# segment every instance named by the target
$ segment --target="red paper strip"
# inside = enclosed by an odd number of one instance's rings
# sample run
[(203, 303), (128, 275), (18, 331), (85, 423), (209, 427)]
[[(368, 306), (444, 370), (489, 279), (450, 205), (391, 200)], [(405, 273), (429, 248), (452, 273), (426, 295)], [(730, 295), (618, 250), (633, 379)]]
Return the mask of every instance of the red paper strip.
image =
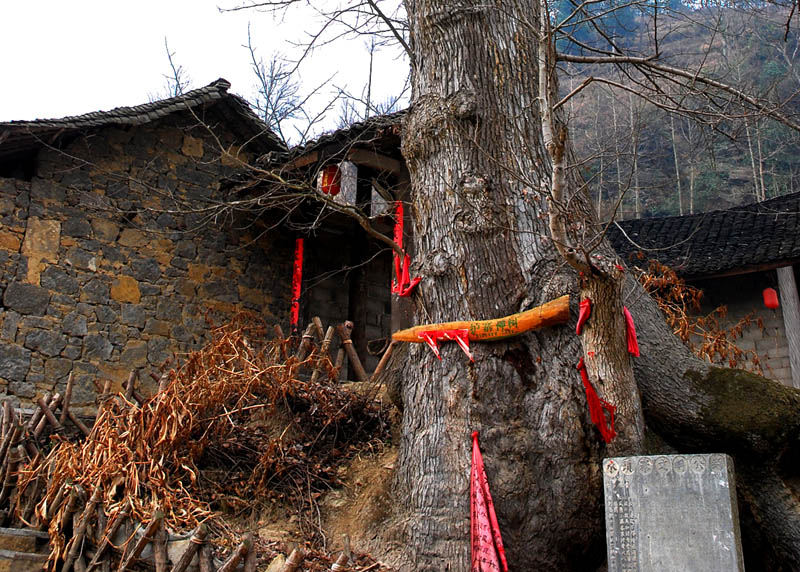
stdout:
[[(600, 432), (602, 437), (606, 443), (610, 443), (616, 435), (614, 427), (615, 406), (599, 397), (596, 391), (589, 381), (588, 374), (583, 358), (581, 358), (577, 366), (581, 376), (585, 390), (591, 419)], [(607, 425), (607, 420), (603, 410), (608, 411), (610, 418)]]
[(292, 333), (296, 334), (298, 329), (299, 315), (299, 300), (301, 295), (302, 279), (304, 240), (303, 238), (297, 238), (295, 244), (292, 283), (292, 299), (290, 313), (290, 324)]
[(640, 353), (633, 319), (627, 307), (623, 307), (623, 311), (626, 323), (626, 333), (628, 352), (635, 357), (639, 357)]
[(591, 313), (591, 300), (588, 298), (580, 301), (579, 308), (579, 316), (576, 328), (576, 335), (580, 335), (583, 327), (589, 317)]
[[(411, 280), (409, 271), (410, 263), (410, 257), (406, 253), (401, 261), (399, 254), (395, 251), (393, 255), (396, 280), (392, 281), (391, 288), (391, 292), (397, 294), (401, 297), (408, 296), (419, 283), (421, 278), (417, 277)], [(404, 209), (401, 201), (395, 201), (395, 223), (393, 239), (396, 245), (402, 250), (403, 246), (403, 217)]]
[(442, 360), (440, 354), (438, 347), (438, 342), (445, 340), (455, 341), (464, 352), (468, 356), (470, 360), (474, 362), (474, 358), (469, 347), (469, 329), (452, 329), (450, 330), (432, 330), (424, 331), (418, 334), (420, 338), (426, 342), (438, 359)]
[(508, 568), (499, 527), (478, 442), (478, 431), (472, 433), (471, 503), (471, 572), (508, 572)]

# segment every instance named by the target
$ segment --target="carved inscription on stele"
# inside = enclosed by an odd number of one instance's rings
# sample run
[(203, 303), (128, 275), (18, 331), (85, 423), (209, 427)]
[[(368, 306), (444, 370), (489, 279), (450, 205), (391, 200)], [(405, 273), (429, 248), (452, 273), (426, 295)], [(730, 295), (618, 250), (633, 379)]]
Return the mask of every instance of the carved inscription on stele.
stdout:
[(732, 460), (723, 454), (700, 454), (696, 455), (668, 455), (608, 458), (603, 461), (606, 524), (609, 572), (684, 572), (688, 571), (725, 572), (744, 571), (735, 494), (735, 485)]

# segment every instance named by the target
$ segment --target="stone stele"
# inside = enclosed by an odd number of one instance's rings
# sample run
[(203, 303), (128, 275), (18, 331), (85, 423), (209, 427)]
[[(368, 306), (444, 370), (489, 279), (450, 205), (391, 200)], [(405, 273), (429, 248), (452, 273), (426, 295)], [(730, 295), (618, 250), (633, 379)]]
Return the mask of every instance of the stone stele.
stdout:
[(721, 572), (744, 571), (732, 458), (722, 454), (695, 454), (606, 458), (603, 462), (606, 525), (609, 572)]

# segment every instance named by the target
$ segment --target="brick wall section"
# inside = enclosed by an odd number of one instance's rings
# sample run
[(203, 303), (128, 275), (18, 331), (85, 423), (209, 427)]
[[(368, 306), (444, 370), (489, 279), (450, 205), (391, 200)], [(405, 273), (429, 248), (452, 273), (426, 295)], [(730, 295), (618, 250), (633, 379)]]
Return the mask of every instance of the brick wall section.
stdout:
[[(60, 390), (71, 371), (76, 381), (73, 404), (91, 408), (96, 394), (93, 380), (112, 378), (118, 388), (134, 367), (146, 391), (155, 388), (151, 377), (168, 358), (202, 346), (208, 335), (207, 314), (219, 322), (236, 309), (251, 309), (271, 322), (287, 322), (293, 241), (274, 231), (264, 234), (242, 221), (219, 220), (210, 224), (201, 213), (186, 213), (186, 206), (205, 207), (218, 198), (219, 179), (233, 170), (230, 160), (220, 160), (219, 145), (193, 117), (174, 114), (157, 122), (130, 128), (109, 127), (73, 141), (63, 152), (41, 149), (36, 176), (30, 181), (0, 178), (0, 393), (27, 401), (56, 386)], [(225, 146), (233, 143), (225, 133), (216, 133)]]
[(774, 311), (766, 308), (763, 303), (763, 290), (768, 287), (777, 288), (777, 279), (774, 271), (770, 271), (702, 281), (694, 284), (704, 290), (703, 309), (706, 313), (721, 305), (728, 306), (728, 315), (723, 325), (729, 327), (751, 312), (761, 319), (764, 327), (762, 331), (756, 324), (745, 328), (742, 337), (735, 342), (742, 350), (756, 350), (766, 376), (784, 383), (791, 384), (791, 371), (783, 318), (780, 308)]

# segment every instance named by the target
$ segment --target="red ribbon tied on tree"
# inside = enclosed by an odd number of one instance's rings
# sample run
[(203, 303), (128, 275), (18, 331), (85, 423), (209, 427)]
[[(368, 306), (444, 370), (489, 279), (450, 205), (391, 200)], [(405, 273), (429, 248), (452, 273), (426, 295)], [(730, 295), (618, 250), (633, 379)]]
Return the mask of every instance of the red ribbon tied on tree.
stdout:
[(498, 522), (496, 516), (483, 461), (478, 442), (478, 431), (472, 433), (471, 504), (471, 572), (508, 572), (508, 568)]
[(578, 321), (576, 327), (576, 335), (581, 335), (582, 329), (584, 325), (588, 319), (591, 313), (591, 300), (588, 298), (580, 301), (579, 308), (579, 316)]
[[(417, 276), (412, 280), (409, 273), (410, 259), (408, 254), (403, 255), (402, 263), (399, 255), (396, 250), (393, 254), (396, 280), (391, 283), (391, 292), (397, 294), (402, 297), (408, 296), (418, 284), (421, 279)], [(395, 201), (395, 216), (394, 239), (395, 244), (402, 250), (403, 248), (403, 221), (404, 211), (402, 201)]]
[(639, 357), (640, 353), (633, 319), (627, 307), (623, 307), (623, 311), (626, 323), (626, 335), (628, 352), (635, 357)]
[[(617, 434), (614, 428), (615, 406), (599, 397), (596, 391), (589, 380), (587, 370), (583, 358), (581, 358), (577, 366), (581, 376), (585, 390), (591, 419), (600, 432), (602, 437), (606, 443), (610, 443)], [(607, 421), (604, 410), (609, 413), (610, 419)]]

